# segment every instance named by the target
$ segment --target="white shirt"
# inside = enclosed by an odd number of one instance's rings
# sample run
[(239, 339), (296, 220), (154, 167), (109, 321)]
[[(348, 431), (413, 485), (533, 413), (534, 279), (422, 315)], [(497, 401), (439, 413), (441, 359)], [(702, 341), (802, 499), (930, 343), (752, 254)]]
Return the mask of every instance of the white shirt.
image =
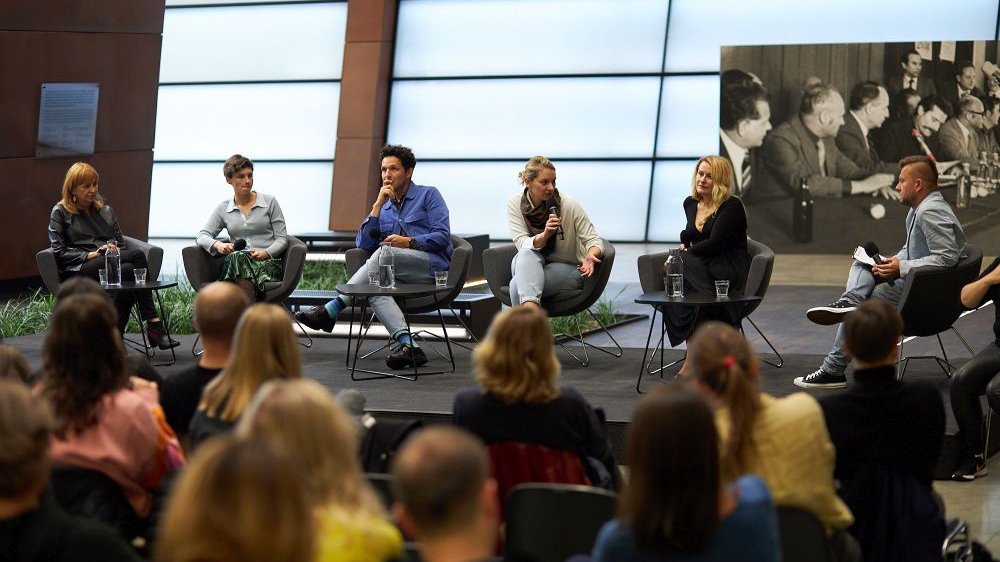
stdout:
[(868, 136), (869, 130), (858, 116), (855, 110), (851, 110), (849, 113), (855, 120), (861, 129), (862, 137), (866, 146), (866, 148), (870, 150), (870, 147), (868, 141)]
[(734, 141), (724, 131), (720, 129), (720, 137), (727, 152), (731, 160), (731, 163), (734, 169), (734, 174), (739, 194), (744, 192), (742, 169), (742, 164), (748, 152), (748, 149), (741, 147)]

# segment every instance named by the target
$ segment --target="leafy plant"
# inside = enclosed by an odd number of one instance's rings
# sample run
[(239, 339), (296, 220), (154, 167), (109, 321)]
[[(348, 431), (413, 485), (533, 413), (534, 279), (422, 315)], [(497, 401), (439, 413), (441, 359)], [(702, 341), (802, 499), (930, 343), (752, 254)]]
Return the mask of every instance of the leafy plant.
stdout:
[(333, 290), (336, 285), (347, 282), (346, 268), (343, 263), (325, 260), (321, 261), (309, 261), (307, 260), (304, 265), (303, 274), (300, 282), (297, 288), (304, 290)]
[(5, 338), (10, 338), (42, 332), (47, 328), (53, 303), (53, 297), (39, 289), (29, 297), (11, 299), (0, 304), (0, 333)]
[[(194, 301), (196, 293), (187, 280), (177, 276), (178, 286), (159, 291), (160, 295), (160, 302), (154, 301), (159, 309), (161, 317), (167, 320), (171, 334), (191, 334), (196, 333), (193, 324)], [(139, 330), (134, 317), (131, 317), (125, 331), (136, 334)], [(162, 308), (158, 307), (162, 301)]]
[[(588, 312), (584, 311), (571, 316), (549, 318), (550, 328), (557, 337), (561, 334), (576, 334), (577, 320), (583, 333), (600, 328)], [(602, 323), (607, 326), (624, 318), (624, 315), (618, 314), (616, 306), (613, 300), (602, 297), (591, 309)]]

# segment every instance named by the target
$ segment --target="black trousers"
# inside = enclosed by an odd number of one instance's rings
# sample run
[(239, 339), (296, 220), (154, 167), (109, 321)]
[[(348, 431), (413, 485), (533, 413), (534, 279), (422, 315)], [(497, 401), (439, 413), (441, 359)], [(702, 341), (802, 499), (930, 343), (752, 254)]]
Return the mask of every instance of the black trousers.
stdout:
[(983, 414), (979, 396), (985, 394), (991, 409), (1000, 412), (1000, 361), (1000, 348), (992, 342), (955, 372), (950, 382), (950, 402), (960, 430), (961, 438), (968, 454), (981, 454), (984, 446), (981, 427)]
[[(144, 290), (140, 291), (120, 292), (115, 293), (114, 302), (118, 315), (118, 325), (120, 332), (124, 334), (132, 306), (137, 303), (139, 307), (142, 318), (148, 320), (158, 316), (154, 304), (151, 290)], [(148, 268), (148, 264), (145, 254), (137, 249), (123, 249), (121, 253), (121, 262), (122, 280), (134, 280), (134, 269), (139, 268)], [(105, 260), (102, 256), (85, 262), (79, 271), (69, 273), (73, 275), (81, 275), (99, 281), (99, 270), (105, 268)]]

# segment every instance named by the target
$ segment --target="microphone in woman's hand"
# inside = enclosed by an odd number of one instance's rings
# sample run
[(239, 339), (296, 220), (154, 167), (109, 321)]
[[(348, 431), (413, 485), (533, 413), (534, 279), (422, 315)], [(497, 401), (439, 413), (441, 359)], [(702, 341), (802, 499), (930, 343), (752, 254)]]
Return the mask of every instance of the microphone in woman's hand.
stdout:
[[(554, 215), (558, 218), (560, 218), (559, 211), (558, 207), (552, 199), (548, 199), (546, 203), (548, 207), (549, 213), (550, 215)], [(560, 240), (564, 240), (564, 233), (563, 228), (560, 224), (557, 228), (557, 234)]]
[(247, 246), (247, 240), (240, 238), (233, 241), (234, 249), (235, 251), (239, 251), (244, 250)]

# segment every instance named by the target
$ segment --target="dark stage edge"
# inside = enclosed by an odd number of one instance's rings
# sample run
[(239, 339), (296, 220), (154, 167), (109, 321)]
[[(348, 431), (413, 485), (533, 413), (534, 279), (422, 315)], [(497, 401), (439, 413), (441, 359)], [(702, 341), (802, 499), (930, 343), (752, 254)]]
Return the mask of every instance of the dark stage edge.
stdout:
[[(323, 337), (314, 339), (314, 347), (301, 350), (304, 375), (316, 380), (334, 392), (347, 388), (357, 389), (367, 397), (366, 410), (376, 416), (419, 419), (427, 423), (447, 423), (450, 419), (452, 399), (458, 389), (475, 384), (469, 350), (454, 346), (456, 372), (421, 377), (416, 381), (392, 379), (353, 382), (345, 364), (347, 339)], [(620, 359), (591, 349), (589, 367), (581, 367), (563, 350), (556, 352), (562, 366), (561, 384), (574, 386), (594, 406), (604, 409), (609, 433), (618, 459), (623, 459), (624, 437), (633, 409), (642, 397), (634, 391), (643, 349), (625, 348)], [(940, 391), (946, 406), (946, 432), (936, 477), (946, 480), (953, 471), (959, 452), (956, 423), (948, 405), (948, 379), (933, 360), (913, 360), (906, 372), (906, 380), (929, 382)], [(819, 398), (842, 390), (801, 389), (792, 384), (793, 378), (815, 370), (822, 360), (821, 354), (784, 354), (784, 365), (781, 369), (761, 362), (761, 390), (778, 397), (801, 391)], [(176, 365), (155, 367), (166, 378), (193, 365), (197, 359), (189, 352), (195, 336), (174, 336), (182, 345), (176, 349), (177, 361)], [(33, 368), (41, 367), (42, 333), (6, 341), (22, 350)], [(358, 363), (360, 367), (384, 369), (384, 351)], [(431, 361), (425, 368), (437, 370), (450, 365), (435, 354), (424, 344)], [(660, 384), (658, 377), (643, 377), (642, 390), (648, 391)], [(991, 434), (990, 454), (1000, 448), (1000, 430)], [(152, 361), (155, 365), (169, 358), (169, 352), (158, 351)], [(668, 350), (664, 362), (680, 358), (683, 351)], [(382, 344), (382, 340), (372, 340), (370, 350)], [(442, 344), (432, 344), (441, 351), (447, 352)], [(968, 359), (959, 358), (954, 361), (959, 365)], [(1000, 427), (1000, 419), (995, 419), (993, 427)], [(772, 355), (762, 354), (763, 359), (773, 359)]]

